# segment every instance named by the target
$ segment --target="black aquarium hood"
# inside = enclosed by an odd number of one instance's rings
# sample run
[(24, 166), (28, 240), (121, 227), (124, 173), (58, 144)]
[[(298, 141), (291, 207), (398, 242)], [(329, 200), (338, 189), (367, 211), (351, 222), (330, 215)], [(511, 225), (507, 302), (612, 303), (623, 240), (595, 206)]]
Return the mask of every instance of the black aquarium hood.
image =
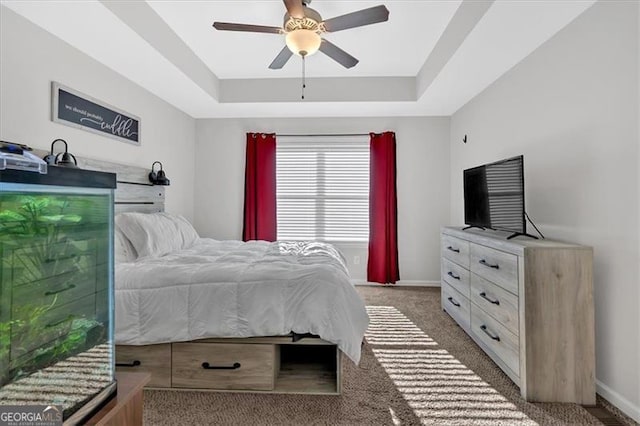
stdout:
[(101, 188), (116, 188), (116, 174), (76, 168), (69, 168), (50, 165), (47, 169), (47, 174), (42, 174), (34, 172), (10, 169), (0, 170), (0, 182), (7, 183), (14, 183), (44, 185), (76, 187)]

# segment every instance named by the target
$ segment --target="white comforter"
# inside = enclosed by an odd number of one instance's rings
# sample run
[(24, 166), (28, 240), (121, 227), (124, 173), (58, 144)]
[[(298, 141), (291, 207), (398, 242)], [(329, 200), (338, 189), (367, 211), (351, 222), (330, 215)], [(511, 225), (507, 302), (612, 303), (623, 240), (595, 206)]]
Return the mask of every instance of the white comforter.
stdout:
[(138, 345), (172, 342), (214, 337), (244, 337), (285, 335), (291, 333), (311, 333), (336, 344), (355, 363), (359, 363), (362, 338), (369, 322), (364, 304), (351, 283), (342, 256), (332, 246), (320, 243), (219, 241), (208, 239), (201, 239), (191, 248), (160, 257), (141, 259), (133, 263), (116, 264), (115, 339), (117, 344)]

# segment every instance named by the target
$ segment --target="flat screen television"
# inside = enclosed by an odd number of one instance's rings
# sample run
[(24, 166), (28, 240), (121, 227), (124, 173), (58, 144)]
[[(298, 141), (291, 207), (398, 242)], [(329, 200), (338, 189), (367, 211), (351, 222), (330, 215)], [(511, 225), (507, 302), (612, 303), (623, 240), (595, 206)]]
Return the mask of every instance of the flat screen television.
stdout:
[(516, 235), (526, 235), (526, 229), (524, 199), (523, 155), (499, 161), (464, 170), (464, 199), (465, 223), (471, 227), (487, 228), (497, 230), (508, 231), (515, 233), (510, 238)]

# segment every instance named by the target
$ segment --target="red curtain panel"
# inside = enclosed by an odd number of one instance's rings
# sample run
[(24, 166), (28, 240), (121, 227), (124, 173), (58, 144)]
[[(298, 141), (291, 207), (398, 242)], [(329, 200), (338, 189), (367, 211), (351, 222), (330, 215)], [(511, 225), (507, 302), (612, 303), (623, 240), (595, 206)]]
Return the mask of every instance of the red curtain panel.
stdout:
[(275, 241), (277, 237), (276, 210), (276, 143), (275, 134), (247, 133), (245, 177), (245, 193), (243, 241), (258, 240)]
[(370, 218), (369, 249), (367, 271), (367, 278), (368, 282), (389, 283), (394, 283), (399, 280), (397, 236), (397, 202), (396, 179), (396, 141), (394, 132), (386, 132), (381, 134), (370, 133), (370, 181), (369, 210)]

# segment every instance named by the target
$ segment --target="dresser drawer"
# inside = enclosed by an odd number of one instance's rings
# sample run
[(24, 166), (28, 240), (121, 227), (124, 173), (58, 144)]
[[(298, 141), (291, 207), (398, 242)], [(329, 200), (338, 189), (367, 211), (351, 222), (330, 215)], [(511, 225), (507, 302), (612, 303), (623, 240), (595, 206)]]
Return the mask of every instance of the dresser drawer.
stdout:
[(518, 296), (511, 293), (483, 278), (474, 273), (471, 273), (470, 282), (471, 287), (470, 296), (470, 300), (516, 335), (519, 335), (519, 321)]
[[(264, 344), (228, 344), (206, 343), (173, 343), (172, 348), (172, 387), (244, 390), (270, 390), (274, 388), (275, 375), (276, 345)], [(211, 367), (225, 367), (223, 369)]]
[(153, 387), (171, 387), (171, 363), (172, 359), (171, 348), (171, 343), (162, 344), (139, 346), (121, 345), (117, 345), (115, 350), (116, 366), (116, 370), (120, 372), (146, 372), (151, 373), (151, 379), (146, 386)]
[(469, 297), (470, 286), (469, 285), (469, 271), (466, 269), (444, 258), (441, 260), (441, 272), (442, 280), (450, 285), (467, 298)]
[(470, 243), (470, 269), (471, 271), (513, 293), (518, 295), (518, 260), (517, 256), (477, 244)]
[(519, 343), (518, 336), (512, 333), (473, 303), (471, 303), (471, 332), (490, 349), (517, 376), (520, 376), (519, 367)]
[(26, 246), (14, 250), (11, 254), (5, 253), (4, 257), (11, 259), (12, 281), (13, 285), (17, 286), (67, 273), (78, 273), (96, 263), (95, 241), (91, 240), (74, 240), (72, 245), (68, 241), (50, 244), (46, 239), (31, 239)]
[(446, 283), (442, 283), (441, 295), (442, 299), (441, 303), (444, 310), (465, 330), (469, 330), (470, 324), (470, 303), (468, 299)]
[(11, 357), (16, 357), (20, 356), (68, 334), (72, 327), (74, 320), (83, 318), (91, 320), (95, 319), (95, 295), (93, 294), (64, 305), (51, 309), (41, 306), (24, 305), (22, 310), (14, 310), (14, 322), (12, 326)]
[(19, 286), (15, 286), (12, 290), (13, 306), (12, 319), (22, 319), (21, 315), (30, 314), (27, 312), (20, 312), (20, 308), (27, 304), (34, 306), (60, 306), (95, 292), (96, 275), (95, 266), (91, 266), (86, 270), (69, 272)]
[(461, 239), (443, 234), (441, 238), (441, 250), (442, 256), (468, 269), (469, 267), (469, 242)]

